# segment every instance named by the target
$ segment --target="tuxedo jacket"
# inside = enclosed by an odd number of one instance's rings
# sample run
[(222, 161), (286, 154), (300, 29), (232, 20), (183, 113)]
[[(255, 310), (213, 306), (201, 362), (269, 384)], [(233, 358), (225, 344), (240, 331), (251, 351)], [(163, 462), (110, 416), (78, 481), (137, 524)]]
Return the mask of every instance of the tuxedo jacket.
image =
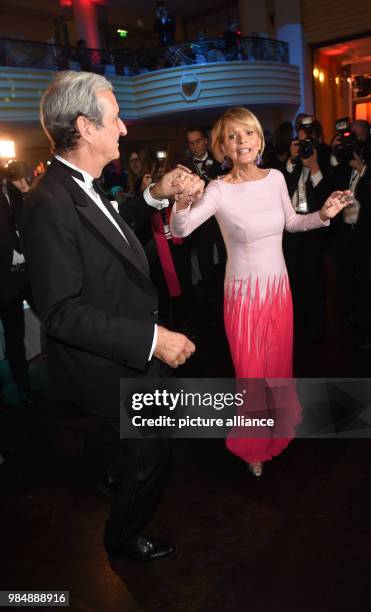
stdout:
[(117, 417), (119, 413), (119, 391), (120, 377), (158, 376), (160, 362), (154, 358), (148, 361), (154, 334), (154, 326), (157, 321), (157, 293), (149, 278), (148, 264), (141, 245), (131, 230), (114, 210), (112, 214), (128, 239), (129, 245), (112, 223), (70, 175), (68, 167), (54, 159), (45, 175), (27, 196), (22, 218), (22, 242), (34, 298), (35, 308), (45, 334), (49, 387), (51, 394), (61, 400), (79, 404), (98, 414)]

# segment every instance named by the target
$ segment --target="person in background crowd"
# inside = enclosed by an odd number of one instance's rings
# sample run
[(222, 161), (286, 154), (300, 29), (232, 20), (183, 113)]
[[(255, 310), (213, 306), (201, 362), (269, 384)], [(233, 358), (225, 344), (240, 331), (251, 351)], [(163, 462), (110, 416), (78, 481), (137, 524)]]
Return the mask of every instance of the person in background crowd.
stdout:
[(293, 140), (293, 129), (292, 125), (290, 121), (285, 121), (280, 124), (274, 134), (274, 154), (272, 158), (272, 167), (282, 171), (286, 170), (286, 163), (290, 155), (290, 147)]
[[(284, 251), (292, 292), (294, 307), (296, 330), (304, 333), (308, 341), (318, 342), (323, 339), (325, 328), (325, 300), (326, 296), (325, 287), (324, 254), (327, 236), (327, 232), (319, 229), (311, 232), (298, 233), (292, 234), (288, 232), (284, 233)], [(297, 123), (298, 138), (291, 143), (290, 150), (290, 156), (286, 163), (284, 173), (293, 209), (300, 215), (305, 215), (320, 210), (331, 191), (327, 178), (330, 171), (330, 153), (325, 145), (318, 140), (317, 134), (321, 132), (317, 125), (314, 129), (312, 117), (304, 116), (301, 123)]]
[(141, 158), (139, 154), (135, 149), (130, 154), (128, 160), (128, 185), (129, 191), (135, 195), (139, 195), (140, 191), (141, 177)]
[(176, 21), (173, 15), (169, 14), (165, 5), (165, 2), (161, 1), (158, 1), (156, 7), (156, 12), (154, 30), (158, 35), (159, 39), (159, 46), (172, 45), (175, 41)]
[(371, 126), (369, 122), (365, 120), (355, 120), (352, 124), (352, 131), (355, 135), (360, 146), (362, 154), (364, 160), (366, 164), (371, 164)]
[(241, 34), (238, 29), (237, 24), (234, 20), (228, 26), (227, 30), (223, 33), (224, 45), (224, 49), (226, 57), (229, 61), (242, 59)]
[(79, 64), (81, 70), (89, 72), (92, 67), (92, 63), (90, 54), (90, 50), (87, 47), (86, 41), (83, 39), (79, 39), (77, 43), (76, 51), (75, 55), (75, 59)]
[[(190, 334), (191, 325), (190, 316), (192, 300), (192, 285), (190, 247), (189, 241), (173, 237), (170, 230), (169, 223), (171, 208), (159, 211), (152, 215), (150, 225), (151, 236), (152, 240), (147, 242), (146, 250), (150, 265), (152, 279), (159, 293), (159, 320), (165, 324)], [(141, 191), (162, 177), (158, 170), (158, 161), (155, 155), (149, 155), (142, 161), (142, 174)], [(143, 229), (139, 234), (143, 241)]]
[[(218, 305), (216, 296), (218, 292), (218, 281), (216, 275), (214, 260), (214, 245), (217, 246), (219, 262), (223, 278), (226, 258), (225, 247), (217, 223), (213, 217), (192, 232), (191, 241), (196, 252), (208, 309), (209, 323), (214, 324), (218, 315)], [(191, 126), (186, 129), (185, 138), (191, 157), (181, 163), (197, 174), (206, 184), (224, 173), (219, 162), (215, 159), (208, 149), (208, 136), (206, 130), (198, 126)]]
[(6, 355), (13, 377), (18, 389), (19, 399), (26, 403), (30, 401), (30, 389), (28, 375), (28, 367), (24, 345), (25, 325), (23, 302), (25, 300), (32, 304), (29, 281), (25, 265), (25, 261), (19, 236), (19, 226), (23, 205), (23, 195), (29, 190), (27, 165), (20, 161), (14, 161), (0, 171), (0, 317), (3, 324), (5, 341)]
[(335, 258), (340, 299), (339, 303), (344, 319), (344, 327), (352, 330), (356, 336), (357, 348), (371, 350), (371, 251), (370, 247), (371, 225), (371, 162), (368, 145), (369, 126), (367, 121), (357, 121), (352, 124), (352, 132), (355, 138), (349, 137), (345, 142), (349, 145), (344, 147), (344, 142), (340, 135), (335, 136), (332, 145), (333, 149), (333, 170), (331, 176), (331, 188), (349, 189), (355, 197), (351, 206), (347, 207), (339, 217), (334, 227)]

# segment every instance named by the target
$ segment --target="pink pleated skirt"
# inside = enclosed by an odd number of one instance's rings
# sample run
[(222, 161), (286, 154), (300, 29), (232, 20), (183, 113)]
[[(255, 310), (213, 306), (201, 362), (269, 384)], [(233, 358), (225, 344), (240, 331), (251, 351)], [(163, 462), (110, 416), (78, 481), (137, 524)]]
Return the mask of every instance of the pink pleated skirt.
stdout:
[[(293, 315), (291, 293), (287, 274), (267, 286), (265, 296), (261, 299), (258, 279), (252, 296), (252, 286), (242, 281), (227, 281), (225, 289), (224, 315), (225, 327), (237, 379), (292, 379), (293, 337)], [(253, 384), (252, 394), (254, 398), (249, 407), (262, 413), (270, 412), (266, 402), (273, 401), (276, 411), (282, 419), (284, 436), (277, 437), (277, 427), (273, 437), (267, 429), (267, 437), (239, 437), (239, 430), (232, 430), (226, 439), (227, 448), (246, 462), (266, 461), (279, 454), (284, 450), (295, 435), (295, 426), (300, 422), (301, 410), (294, 384), (278, 391), (273, 388), (269, 394), (270, 401), (258, 381)]]

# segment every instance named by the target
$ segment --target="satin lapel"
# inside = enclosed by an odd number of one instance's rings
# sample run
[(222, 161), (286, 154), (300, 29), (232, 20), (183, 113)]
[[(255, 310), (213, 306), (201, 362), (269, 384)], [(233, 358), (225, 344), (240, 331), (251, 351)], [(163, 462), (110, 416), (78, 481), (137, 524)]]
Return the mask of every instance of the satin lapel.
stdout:
[(54, 160), (48, 170), (48, 174), (55, 176), (60, 181), (61, 181), (72, 197), (78, 213), (88, 221), (113, 249), (130, 262), (145, 279), (148, 284), (152, 284), (146, 272), (143, 268), (143, 259), (146, 261), (141, 252), (141, 258), (138, 258), (137, 247), (137, 239), (128, 226), (125, 228), (128, 239), (134, 238), (135, 249), (130, 246), (111, 222), (106, 216), (70, 175), (61, 162)]

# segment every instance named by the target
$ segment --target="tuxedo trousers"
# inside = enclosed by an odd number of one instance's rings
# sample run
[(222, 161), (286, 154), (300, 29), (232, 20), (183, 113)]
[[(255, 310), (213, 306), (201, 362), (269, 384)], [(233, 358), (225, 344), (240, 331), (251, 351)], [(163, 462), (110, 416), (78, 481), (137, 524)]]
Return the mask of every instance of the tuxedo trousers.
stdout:
[[(118, 479), (117, 487), (105, 528), (104, 537), (104, 545), (108, 554), (117, 554), (127, 547), (136, 536), (142, 534), (158, 502), (169, 475), (170, 465), (170, 449), (168, 440), (159, 438), (120, 439), (120, 450), (115, 474)], [(110, 421), (115, 430), (119, 433), (119, 419)]]

